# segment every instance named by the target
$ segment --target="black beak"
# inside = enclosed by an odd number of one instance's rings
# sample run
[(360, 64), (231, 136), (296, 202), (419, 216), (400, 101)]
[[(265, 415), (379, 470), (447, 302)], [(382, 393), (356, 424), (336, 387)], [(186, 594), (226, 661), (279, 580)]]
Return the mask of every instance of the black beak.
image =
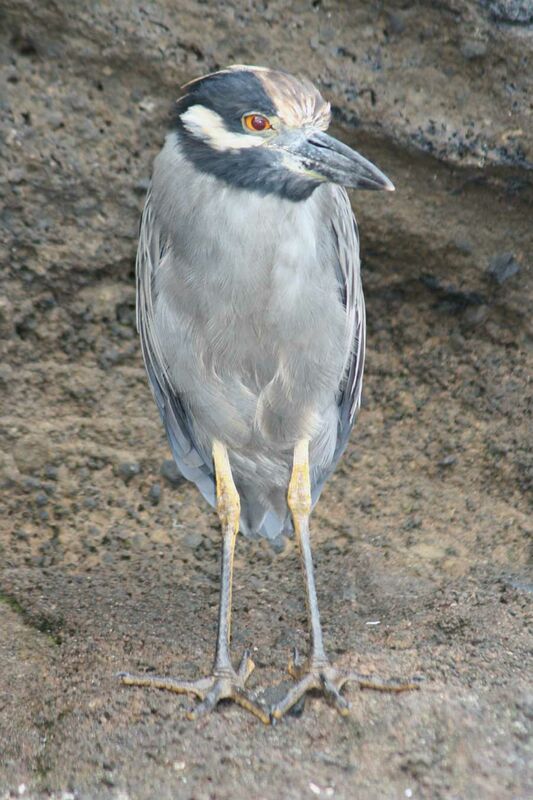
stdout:
[(349, 188), (394, 191), (394, 185), (377, 167), (358, 153), (336, 139), (321, 131), (314, 131), (308, 138), (300, 142), (294, 154), (298, 156), (306, 169), (316, 173), (326, 180)]

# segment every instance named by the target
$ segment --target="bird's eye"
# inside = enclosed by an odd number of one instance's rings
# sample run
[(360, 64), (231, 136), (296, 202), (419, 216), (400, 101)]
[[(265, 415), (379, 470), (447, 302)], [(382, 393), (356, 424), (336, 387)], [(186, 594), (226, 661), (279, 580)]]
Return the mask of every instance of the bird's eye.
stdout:
[(271, 128), (272, 126), (268, 118), (262, 115), (258, 114), (248, 114), (243, 117), (243, 123), (245, 127), (249, 130), (253, 132), (262, 132), (267, 130)]

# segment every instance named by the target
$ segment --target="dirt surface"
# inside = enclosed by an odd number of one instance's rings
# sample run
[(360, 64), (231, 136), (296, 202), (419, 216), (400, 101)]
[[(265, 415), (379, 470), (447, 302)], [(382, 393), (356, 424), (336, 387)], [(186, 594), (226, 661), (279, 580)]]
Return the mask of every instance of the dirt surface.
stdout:
[[(0, 331), (2, 335), (0, 465), (0, 798), (245, 800), (447, 798), (525, 798), (531, 795), (531, 636), (530, 508), (531, 468), (530, 389), (532, 208), (533, 127), (531, 123), (533, 10), (527, 2), (225, 2), (71, 2), (2, 0), (0, 22), (1, 260)], [(361, 231), (369, 330), (364, 406), (347, 452), (314, 514), (313, 535), (319, 597), (330, 655), (340, 664), (387, 675), (419, 675), (423, 689), (396, 697), (348, 688), (352, 716), (342, 720), (318, 698), (308, 700), (304, 713), (270, 729), (230, 705), (196, 724), (185, 719), (191, 699), (119, 686), (115, 675), (120, 669), (153, 670), (194, 677), (209, 668), (213, 652), (218, 584), (217, 519), (194, 488), (177, 480), (168, 467), (169, 453), (145, 377), (134, 327), (134, 258), (138, 218), (153, 159), (165, 132), (168, 109), (182, 81), (230, 62), (262, 63), (307, 73), (334, 103), (337, 133), (379, 164), (398, 186), (395, 196), (352, 195)], [(300, 571), (292, 543), (278, 556), (261, 543), (239, 542), (234, 597), (234, 656), (250, 645), (258, 665), (251, 684), (259, 690), (286, 681), (285, 665), (291, 645), (306, 646), (306, 620)]]

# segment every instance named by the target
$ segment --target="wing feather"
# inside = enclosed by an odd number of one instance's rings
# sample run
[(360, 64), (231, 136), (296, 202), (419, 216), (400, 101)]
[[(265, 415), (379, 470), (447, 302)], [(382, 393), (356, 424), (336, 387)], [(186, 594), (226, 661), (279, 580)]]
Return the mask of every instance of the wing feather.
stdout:
[(340, 385), (337, 399), (338, 409), (338, 420), (337, 439), (332, 461), (329, 466), (315, 473), (313, 483), (313, 502), (317, 501), (324, 484), (333, 471), (347, 444), (361, 400), (366, 340), (366, 329), (365, 306), (360, 273), (359, 238), (357, 226), (347, 193), (343, 188), (335, 187), (332, 192), (333, 202), (331, 217), (331, 235), (333, 239), (335, 258), (334, 266), (339, 284), (339, 290), (346, 312), (347, 333), (346, 338), (347, 344), (344, 376)]
[(338, 200), (336, 211), (332, 219), (332, 224), (337, 260), (336, 267), (347, 316), (349, 331), (348, 339), (351, 344), (347, 358), (345, 378), (340, 387), (339, 404), (339, 433), (336, 452), (340, 455), (345, 447), (361, 401), (366, 339), (366, 326), (365, 307), (360, 272), (359, 239), (357, 226), (346, 191), (341, 189), (337, 192)]
[(155, 277), (160, 266), (169, 252), (169, 243), (165, 241), (153, 212), (151, 191), (149, 189), (141, 220), (136, 265), (137, 287), (137, 326), (141, 341), (142, 352), (152, 391), (162, 419), (176, 464), (184, 477), (196, 484), (210, 505), (215, 505), (215, 489), (213, 468), (212, 463), (202, 456), (194, 441), (194, 436), (183, 401), (172, 385), (158, 339), (154, 323), (154, 306), (156, 299), (156, 282)]

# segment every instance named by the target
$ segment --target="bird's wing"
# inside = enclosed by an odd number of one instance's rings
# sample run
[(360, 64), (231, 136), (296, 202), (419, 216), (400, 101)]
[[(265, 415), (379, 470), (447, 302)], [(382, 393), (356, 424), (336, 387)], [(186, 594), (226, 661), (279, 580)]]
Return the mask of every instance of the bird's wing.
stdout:
[(333, 187), (331, 195), (333, 204), (330, 217), (331, 231), (335, 256), (335, 268), (341, 296), (346, 312), (347, 333), (346, 338), (347, 343), (344, 375), (340, 385), (337, 401), (339, 414), (336, 447), (331, 465), (315, 474), (313, 482), (313, 499), (316, 503), (325, 482), (334, 469), (348, 442), (349, 437), (361, 399), (366, 339), (365, 306), (360, 273), (359, 238), (357, 226), (346, 190), (340, 187)]
[(365, 307), (360, 272), (359, 239), (356, 221), (352, 211), (348, 196), (344, 188), (336, 191), (337, 207), (332, 219), (332, 223), (337, 259), (336, 267), (344, 305), (347, 313), (349, 350), (347, 356), (345, 378), (341, 385), (339, 401), (339, 435), (337, 445), (340, 454), (346, 445), (361, 399), (366, 340)]
[(152, 391), (165, 427), (175, 462), (184, 477), (196, 484), (208, 502), (215, 505), (215, 489), (213, 467), (211, 461), (200, 454), (200, 448), (195, 445), (194, 437), (183, 401), (172, 385), (154, 324), (154, 307), (156, 299), (156, 277), (157, 271), (169, 252), (169, 245), (163, 236), (153, 210), (151, 191), (149, 189), (141, 220), (136, 266), (137, 284), (137, 326), (141, 341), (142, 352)]

